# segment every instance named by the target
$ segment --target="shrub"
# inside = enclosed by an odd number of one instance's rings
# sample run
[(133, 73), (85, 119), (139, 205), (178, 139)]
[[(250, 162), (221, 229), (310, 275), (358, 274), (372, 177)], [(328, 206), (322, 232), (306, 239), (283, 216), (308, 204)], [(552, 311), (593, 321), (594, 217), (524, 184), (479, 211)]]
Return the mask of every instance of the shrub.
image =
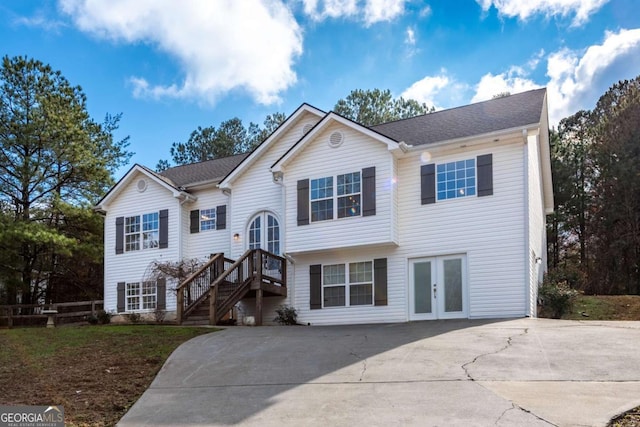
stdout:
[(539, 289), (539, 298), (540, 304), (544, 312), (552, 318), (558, 319), (571, 309), (573, 302), (578, 294), (576, 290), (572, 289), (566, 281), (556, 281), (551, 275), (546, 275), (543, 282)]
[(159, 323), (163, 323), (166, 314), (165, 310), (158, 308), (156, 308), (154, 312), (154, 317), (156, 322)]
[(128, 316), (128, 320), (132, 323), (139, 323), (141, 320), (141, 315), (138, 313), (130, 313), (126, 316)]
[(111, 318), (113, 314), (105, 311), (103, 310), (98, 310), (97, 312), (87, 317), (87, 321), (91, 324), (93, 325), (102, 324), (108, 324), (111, 322)]
[(297, 311), (294, 307), (286, 305), (280, 305), (276, 310), (277, 316), (273, 319), (281, 325), (297, 325)]
[(113, 313), (105, 311), (106, 310), (98, 310), (97, 314), (96, 316), (99, 324), (107, 324), (111, 323), (111, 319), (113, 315)]

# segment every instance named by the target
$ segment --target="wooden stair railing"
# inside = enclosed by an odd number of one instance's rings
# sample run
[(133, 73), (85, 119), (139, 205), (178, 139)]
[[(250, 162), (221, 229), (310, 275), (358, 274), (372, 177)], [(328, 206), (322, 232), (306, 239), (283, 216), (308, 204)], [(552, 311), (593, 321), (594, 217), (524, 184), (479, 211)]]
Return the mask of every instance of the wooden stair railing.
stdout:
[(257, 295), (256, 300), (258, 320), (261, 324), (262, 283), (279, 286), (286, 287), (286, 259), (260, 249), (249, 249), (238, 260), (234, 261), (225, 257), (222, 253), (214, 254), (210, 260), (177, 287), (177, 320), (179, 324), (209, 298), (209, 324), (214, 325), (239, 301), (252, 289), (256, 289)]

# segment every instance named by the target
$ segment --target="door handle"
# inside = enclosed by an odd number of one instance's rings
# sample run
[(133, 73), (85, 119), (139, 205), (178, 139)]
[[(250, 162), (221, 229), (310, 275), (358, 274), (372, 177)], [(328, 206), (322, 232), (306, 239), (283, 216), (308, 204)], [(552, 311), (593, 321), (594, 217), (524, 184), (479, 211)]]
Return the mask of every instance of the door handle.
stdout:
[(435, 284), (433, 284), (433, 295), (435, 299), (436, 297), (437, 285)]

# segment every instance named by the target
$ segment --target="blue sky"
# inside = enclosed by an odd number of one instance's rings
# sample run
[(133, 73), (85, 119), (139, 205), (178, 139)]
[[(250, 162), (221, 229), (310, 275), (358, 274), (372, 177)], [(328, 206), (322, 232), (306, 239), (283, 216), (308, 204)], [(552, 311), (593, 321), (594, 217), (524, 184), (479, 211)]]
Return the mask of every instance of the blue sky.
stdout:
[(261, 124), (266, 115), (277, 111), (291, 114), (303, 101), (327, 111), (354, 89), (390, 89), (394, 95), (417, 99), (439, 109), (485, 100), (502, 91), (518, 92), (546, 85), (552, 124), (580, 109), (592, 109), (599, 96), (615, 82), (640, 75), (640, 5), (637, 0), (268, 0), (44, 0), (4, 0), (0, 5), (0, 54), (9, 56), (24, 55), (49, 64), (87, 94), (89, 113), (100, 122), (106, 113), (123, 115), (116, 137), (130, 135), (132, 162), (154, 167), (159, 159), (168, 159), (171, 142), (186, 141), (196, 126), (209, 126), (234, 117)]

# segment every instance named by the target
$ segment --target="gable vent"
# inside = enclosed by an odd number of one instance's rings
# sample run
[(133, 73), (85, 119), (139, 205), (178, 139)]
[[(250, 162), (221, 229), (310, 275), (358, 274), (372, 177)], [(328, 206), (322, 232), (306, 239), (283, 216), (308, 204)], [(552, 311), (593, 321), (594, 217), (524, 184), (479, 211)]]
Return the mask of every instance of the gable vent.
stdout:
[(303, 136), (307, 134), (313, 127), (313, 124), (311, 123), (306, 123), (305, 125), (304, 123), (302, 130), (302, 134)]
[(336, 131), (331, 134), (329, 138), (329, 146), (333, 147), (334, 148), (338, 147), (342, 144), (344, 140), (344, 135), (340, 132)]
[(136, 186), (138, 191), (140, 192), (144, 192), (147, 188), (147, 184), (146, 180), (142, 179), (140, 179), (139, 181), (138, 179)]

